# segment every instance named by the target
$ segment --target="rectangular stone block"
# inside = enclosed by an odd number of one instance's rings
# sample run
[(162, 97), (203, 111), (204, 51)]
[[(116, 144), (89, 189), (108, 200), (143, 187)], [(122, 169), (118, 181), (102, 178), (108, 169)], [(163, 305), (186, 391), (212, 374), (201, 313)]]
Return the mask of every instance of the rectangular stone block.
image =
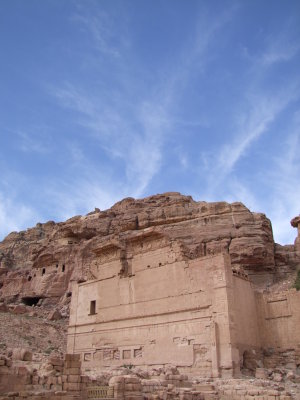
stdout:
[(52, 376), (48, 377), (47, 383), (51, 385), (52, 383), (52, 385), (56, 385), (57, 383), (57, 378), (55, 376)]
[(128, 400), (143, 400), (143, 396), (142, 395), (138, 396), (126, 396), (125, 394), (125, 399)]
[(81, 377), (78, 375), (69, 375), (68, 378), (68, 382), (71, 383), (80, 383), (81, 381)]
[(237, 395), (241, 396), (245, 396), (247, 392), (245, 389), (236, 389), (236, 391)]
[(80, 369), (78, 368), (64, 368), (64, 375), (80, 375)]
[[(27, 400), (46, 400), (46, 397), (41, 395), (34, 395), (36, 396), (29, 397), (29, 399)], [(12, 399), (11, 399), (9, 400), (14, 400)]]
[(116, 389), (114, 386), (114, 397), (121, 397), (119, 396), (123, 397), (124, 391), (125, 390)]
[(19, 397), (23, 398), (27, 398), (28, 397), (28, 393), (23, 391), (19, 392)]
[(80, 361), (80, 354), (66, 354), (65, 357), (65, 361)]
[(63, 360), (57, 357), (51, 357), (49, 361), (53, 366), (63, 366), (64, 362)]
[(255, 389), (249, 389), (247, 392), (248, 395), (253, 396), (259, 395), (259, 390)]
[(137, 391), (142, 389), (142, 388), (141, 384), (137, 383), (125, 383), (125, 391)]
[(125, 383), (138, 383), (140, 382), (139, 379), (133, 376), (126, 376), (125, 379)]
[(131, 396), (135, 397), (133, 396), (138, 396), (142, 395), (142, 392), (140, 391), (128, 391), (126, 392), (125, 390), (124, 395), (126, 398)]
[(67, 390), (72, 391), (79, 391), (80, 389), (80, 383), (69, 383), (69, 382), (66, 384), (63, 385), (67, 385)]
[(54, 390), (55, 392), (55, 393), (59, 391), (62, 391), (62, 385), (57, 384), (52, 386), (51, 385), (51, 390)]
[[(66, 395), (64, 395), (62, 396), (62, 400), (75, 400), (74, 397), (75, 395), (76, 397), (76, 392), (74, 392), (74, 393)], [(79, 400), (78, 397), (77, 400)], [(55, 400), (57, 399), (52, 399)]]
[(113, 384), (114, 390), (119, 390), (124, 391), (125, 387), (124, 383), (120, 382), (121, 383), (117, 383)]
[(67, 368), (80, 368), (81, 366), (81, 362), (79, 361), (67, 361), (64, 363), (64, 367)]
[(268, 390), (268, 393), (266, 394), (273, 396), (278, 396), (281, 394), (276, 390)]
[(18, 366), (17, 369), (17, 375), (27, 375), (29, 374), (28, 369), (24, 366)]
[(39, 376), (35, 375), (32, 377), (32, 383), (33, 385), (37, 385), (39, 382)]

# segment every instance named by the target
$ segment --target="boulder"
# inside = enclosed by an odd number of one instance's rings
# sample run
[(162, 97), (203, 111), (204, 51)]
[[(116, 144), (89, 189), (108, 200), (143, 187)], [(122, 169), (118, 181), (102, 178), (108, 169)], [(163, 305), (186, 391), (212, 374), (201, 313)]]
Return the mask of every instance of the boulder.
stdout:
[(22, 348), (14, 348), (12, 351), (12, 358), (13, 360), (28, 361), (32, 361), (32, 353), (30, 350)]
[(15, 314), (23, 314), (27, 313), (27, 307), (25, 305), (19, 304), (15, 306), (12, 309), (12, 313)]
[(9, 311), (9, 310), (5, 303), (3, 302), (1, 302), (0, 305), (0, 312), (4, 312), (2, 313), (7, 312)]
[(60, 320), (62, 317), (61, 313), (56, 309), (52, 311), (48, 314), (48, 320), (54, 321), (56, 320)]

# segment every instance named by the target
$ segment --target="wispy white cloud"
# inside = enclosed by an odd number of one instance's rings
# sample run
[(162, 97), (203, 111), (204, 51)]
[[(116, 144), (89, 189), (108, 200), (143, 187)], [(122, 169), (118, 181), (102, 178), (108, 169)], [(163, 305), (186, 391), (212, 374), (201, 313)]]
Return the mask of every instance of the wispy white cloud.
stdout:
[(67, 82), (61, 87), (54, 87), (50, 86), (48, 87), (50, 94), (54, 95), (60, 101), (63, 106), (71, 108), (80, 112), (81, 113), (91, 117), (93, 117), (97, 111), (96, 107), (90, 99), (82, 95), (79, 89), (78, 89), (73, 85)]
[(179, 151), (178, 155), (180, 164), (183, 169), (186, 170), (188, 168), (189, 162), (188, 157), (184, 152), (180, 151)]
[[(246, 179), (242, 183), (238, 178), (239, 174), (238, 167), (241, 160), (246, 156), (253, 157), (251, 153), (252, 146), (260, 140), (263, 135), (270, 135), (269, 140), (278, 140), (279, 132), (275, 125), (286, 111), (292, 109), (300, 97), (300, 91), (299, 80), (291, 76), (285, 76), (284, 81), (276, 82), (271, 87), (265, 83), (269, 77), (269, 67), (278, 62), (291, 61), (298, 53), (300, 45), (288, 41), (288, 36), (281, 33), (275, 41), (269, 40), (260, 57), (248, 57), (251, 62), (248, 69), (247, 80), (244, 84), (244, 92), (239, 104), (233, 109), (232, 130), (225, 133), (228, 139), (225, 143), (213, 152), (202, 151), (201, 156), (201, 164), (207, 178), (208, 185), (203, 194), (206, 199), (214, 200), (222, 198), (231, 201), (241, 201), (253, 211), (265, 212), (272, 222), (275, 240), (282, 243), (291, 243), (296, 235), (289, 223), (290, 219), (295, 215), (299, 214), (300, 194), (298, 189), (300, 172), (299, 165), (299, 156), (296, 149), (299, 144), (299, 134), (295, 130), (299, 123), (294, 122), (292, 127), (287, 124), (284, 134), (287, 136), (286, 148), (282, 149), (280, 157), (274, 161), (268, 170), (259, 171), (258, 166), (254, 166), (251, 181)], [(264, 196), (258, 191), (262, 188), (270, 194)], [(253, 182), (257, 178), (257, 185)]]
[(17, 137), (17, 148), (25, 153), (36, 153), (45, 154), (50, 152), (50, 140), (49, 135), (44, 135), (44, 128), (36, 127), (26, 131), (21, 130), (15, 131), (8, 131)]
[[(105, 151), (111, 159), (118, 158), (122, 160), (127, 178), (127, 182), (124, 182), (124, 186), (136, 196), (140, 196), (150, 181), (154, 174), (158, 171), (161, 155), (162, 138), (167, 122), (164, 110), (158, 106), (150, 102), (145, 102), (136, 107), (132, 116), (132, 121), (128, 121), (129, 116), (124, 116), (125, 111), (123, 104), (118, 102), (113, 106), (104, 105), (101, 97), (92, 98), (83, 93), (80, 93), (68, 85), (68, 88), (57, 90), (57, 96), (63, 105), (73, 109), (80, 113), (78, 120), (79, 124), (84, 127), (90, 138), (94, 139), (100, 148)], [(136, 127), (132, 127), (135, 123)]]
[(74, 141), (75, 142), (71, 142), (69, 141), (66, 146), (67, 146), (67, 148), (71, 157), (72, 162), (75, 164), (79, 164), (86, 161), (86, 158), (82, 149), (79, 144)]
[(285, 43), (285, 44), (275, 46), (275, 45), (262, 55), (261, 61), (265, 66), (269, 66), (276, 63), (281, 62), (286, 62), (290, 60), (299, 52), (300, 48), (300, 44), (292, 43)]
[(272, 182), (273, 197), (269, 206), (271, 219), (273, 222), (274, 235), (278, 242), (283, 243), (287, 242), (291, 243), (297, 234), (296, 230), (290, 226), (290, 220), (295, 216), (300, 214), (300, 157), (299, 153), (300, 143), (300, 112), (298, 112), (294, 118), (286, 136), (286, 140), (280, 154), (274, 160), (274, 164), (266, 175), (266, 181)]
[(283, 40), (275, 41), (269, 45), (258, 55), (254, 55), (250, 53), (248, 48), (244, 47), (242, 51), (244, 56), (253, 63), (253, 65), (256, 69), (260, 67), (268, 68), (278, 63), (282, 63), (291, 61), (298, 53), (300, 49), (299, 43), (293, 42), (289, 42), (288, 39), (285, 43)]
[[(111, 18), (103, 10), (101, 11), (97, 8), (93, 7), (92, 13), (88, 8), (83, 7), (79, 7), (78, 12), (72, 16), (72, 20), (80, 25), (80, 27), (88, 33), (92, 39), (92, 43), (99, 52), (105, 56), (111, 56), (118, 59), (121, 55), (120, 48), (120, 41), (125, 43), (124, 35), (117, 35), (117, 34), (112, 24)], [(113, 43), (117, 42), (118, 46)]]
[(296, 81), (292, 86), (286, 88), (273, 95), (252, 95), (248, 94), (248, 100), (243, 110), (237, 110), (237, 114), (235, 132), (230, 142), (225, 143), (220, 149), (212, 161), (214, 165), (211, 167), (209, 176), (210, 184), (210, 190), (214, 191), (222, 183), (226, 177), (232, 173), (236, 165), (242, 157), (246, 155), (253, 143), (259, 139), (262, 135), (267, 133), (271, 125), (280, 114), (287, 107), (299, 96), (299, 86)]
[(292, 60), (298, 53), (300, 49), (299, 39), (294, 34), (294, 26), (298, 24), (298, 20), (294, 25), (291, 21), (286, 26), (280, 29), (275, 34), (264, 36), (261, 40), (260, 46), (257, 46), (258, 50), (256, 50), (256, 53), (250, 52), (250, 50), (246, 47), (243, 48), (243, 55), (249, 60), (250, 60), (256, 70), (261, 67), (265, 68), (269, 68), (278, 63), (286, 63)]
[(119, 193), (116, 187), (115, 193), (110, 186), (107, 190), (107, 182), (106, 184), (99, 182), (95, 183), (94, 177), (90, 177), (90, 179), (80, 179), (69, 182), (52, 182), (46, 190), (48, 201), (55, 210), (58, 220), (65, 220), (76, 215), (91, 211), (96, 207), (102, 210), (108, 209), (116, 202), (120, 200), (120, 193), (123, 195), (121, 191)]
[(13, 198), (9, 198), (8, 195), (0, 192), (0, 239), (5, 236), (8, 232), (15, 231), (19, 231), (22, 229), (33, 223), (31, 222), (36, 219), (36, 215), (33, 209), (19, 202)]
[[(52, 92), (63, 106), (78, 111), (77, 120), (89, 135), (96, 139), (101, 149), (106, 151), (112, 159), (117, 158), (123, 162), (126, 178), (125, 191), (136, 197), (142, 196), (154, 176), (159, 172), (164, 152), (164, 141), (176, 126), (191, 123), (173, 116), (173, 110), (180, 99), (181, 93), (188, 81), (191, 69), (196, 68), (198, 73), (199, 65), (203, 68), (207, 60), (205, 55), (220, 29), (229, 22), (235, 10), (231, 9), (213, 20), (206, 18), (199, 18), (194, 35), (186, 47), (178, 52), (177, 61), (172, 63), (172, 68), (165, 74), (162, 68), (161, 79), (157, 81), (156, 87), (152, 88), (139, 100), (130, 94), (131, 88), (138, 85), (133, 74), (128, 75), (128, 70), (118, 65), (119, 76), (126, 84), (121, 86), (122, 93), (117, 94), (109, 88), (101, 86), (101, 92), (92, 94), (81, 88), (76, 84), (68, 83), (59, 88), (52, 88)], [(113, 27), (107, 15), (86, 16), (77, 16), (76, 20), (92, 29), (94, 38), (99, 44), (99, 52), (107, 51), (109, 32)]]
[(253, 191), (245, 182), (241, 182), (237, 177), (233, 177), (226, 186), (226, 195), (224, 192), (224, 198), (229, 202), (241, 202), (247, 206), (251, 211), (262, 211), (263, 209), (261, 202)]
[[(289, 63), (299, 55), (299, 44), (288, 28), (272, 30), (273, 24), (266, 24), (260, 34), (254, 20), (252, 25), (258, 36), (253, 35), (235, 17), (240, 8), (247, 11), (247, 7), (235, 1), (230, 5), (213, 7), (197, 3), (194, 15), (171, 35), (161, 36), (162, 43), (152, 42), (148, 52), (141, 48), (142, 39), (150, 34), (155, 41), (161, 32), (151, 35), (152, 23), (141, 26), (139, 12), (145, 13), (145, 7), (133, 11), (119, 2), (113, 7), (91, 0), (88, 6), (82, 1), (75, 2), (76, 8), (65, 8), (73, 14), (66, 36), (56, 38), (65, 50), (50, 74), (46, 72), (44, 82), (53, 77), (52, 86), (48, 91), (57, 104), (42, 111), (41, 117), (56, 118), (53, 129), (58, 140), (54, 144), (35, 127), (32, 131), (22, 124), (23, 129), (14, 134), (14, 149), (7, 141), (10, 157), (17, 146), (20, 151), (45, 154), (43, 168), (32, 178), (39, 182), (32, 188), (40, 202), (39, 209), (46, 208), (61, 219), (98, 207), (105, 208), (125, 196), (142, 197), (146, 192), (155, 191), (158, 176), (160, 189), (175, 171), (188, 177), (181, 187), (195, 193), (194, 183), (198, 174), (204, 200), (241, 200), (252, 209), (259, 211), (270, 211), (279, 225), (290, 210), (296, 211), (296, 202), (289, 200), (285, 195), (298, 198), (298, 189), (294, 189), (295, 196), (287, 188), (297, 187), (297, 155), (291, 156), (293, 146), (299, 145), (296, 129), (287, 128), (286, 134), (290, 140), (282, 153), (289, 162), (282, 163), (280, 158), (274, 161), (271, 175), (265, 174), (270, 181), (270, 193), (276, 194), (276, 201), (264, 202), (249, 182), (237, 179), (242, 175), (249, 177), (249, 171), (240, 174), (238, 170), (244, 157), (251, 156), (252, 146), (265, 136), (277, 139), (276, 124), (277, 118), (282, 122), (293, 107), (289, 107), (299, 93), (299, 84), (285, 72), (295, 70), (294, 65), (289, 69)], [(2, 221), (8, 226), (17, 226), (13, 217), (15, 203), (22, 212), (21, 221), (34, 214), (17, 196), (2, 188), (0, 176)], [(245, 59), (239, 61), (236, 49), (237, 42), (245, 42), (248, 65), (245, 69)], [(26, 157), (21, 158), (30, 161), (29, 175), (33, 173), (34, 157)], [(223, 101), (227, 91), (231, 110)], [(48, 152), (55, 149), (55, 157), (46, 157)], [(280, 63), (281, 76), (277, 75), (279, 68), (270, 68)], [(35, 112), (27, 119), (32, 121), (39, 112)], [(65, 136), (60, 130), (59, 125), (68, 131)], [(163, 49), (170, 44), (168, 57)], [(266, 31), (275, 34), (265, 39)], [(173, 18), (168, 12), (162, 17)], [(158, 23), (165, 23), (167, 19), (159, 19)], [(168, 165), (165, 177), (163, 165)], [(201, 161), (197, 164), (197, 150)], [(18, 193), (25, 193), (26, 190), (17, 189)]]
[[(213, 16), (209, 15), (200, 7), (197, 17), (197, 21), (194, 29), (191, 29), (192, 34), (187, 41), (186, 46), (178, 51), (177, 60), (173, 63), (171, 72), (168, 70), (164, 77), (164, 81), (161, 87), (162, 97), (166, 105), (170, 104), (174, 104), (174, 99), (178, 100), (187, 83), (192, 79), (192, 75), (196, 72), (197, 75), (204, 74), (208, 64), (217, 56), (216, 48), (217, 40), (222, 31), (233, 19), (236, 14), (239, 7), (238, 4), (235, 4), (225, 10), (217, 16)], [(203, 119), (207, 125), (207, 119), (201, 118), (202, 121)], [(184, 120), (179, 122), (183, 124)], [(189, 120), (184, 122), (188, 124)]]
[(288, 62), (296, 56), (300, 49), (300, 44), (298, 39), (293, 39), (293, 25), (294, 24), (290, 23), (282, 29), (275, 35), (267, 36), (265, 40), (265, 50), (259, 58), (259, 60), (264, 66), (268, 67), (276, 63), (283, 62)]
[[(280, 150), (280, 154), (270, 159), (268, 169), (263, 171), (259, 171), (253, 170), (252, 181), (246, 180), (242, 181), (234, 174), (230, 174), (227, 170), (226, 180), (218, 181), (218, 186), (215, 186), (213, 191), (209, 189), (205, 197), (208, 200), (224, 199), (229, 202), (236, 201), (241, 201), (252, 211), (265, 213), (270, 219), (272, 223), (274, 237), (276, 242), (283, 244), (293, 243), (297, 233), (290, 225), (290, 220), (295, 216), (300, 214), (300, 158), (298, 150), (300, 146), (300, 113), (298, 113), (286, 128), (285, 132), (286, 138), (285, 143)], [(260, 193), (261, 188), (265, 194)], [(218, 179), (217, 175), (213, 176)]]

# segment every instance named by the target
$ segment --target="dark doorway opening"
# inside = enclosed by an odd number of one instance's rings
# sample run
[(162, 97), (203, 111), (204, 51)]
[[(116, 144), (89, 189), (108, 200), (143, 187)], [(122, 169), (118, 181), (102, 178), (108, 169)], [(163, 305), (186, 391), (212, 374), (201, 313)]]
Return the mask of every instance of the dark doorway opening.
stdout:
[(95, 301), (91, 301), (90, 304), (90, 315), (95, 315), (96, 313), (96, 301), (94, 300)]
[(34, 306), (32, 305), (36, 306), (38, 303), (41, 298), (42, 300), (42, 297), (23, 297), (22, 299), (22, 303), (28, 306)]

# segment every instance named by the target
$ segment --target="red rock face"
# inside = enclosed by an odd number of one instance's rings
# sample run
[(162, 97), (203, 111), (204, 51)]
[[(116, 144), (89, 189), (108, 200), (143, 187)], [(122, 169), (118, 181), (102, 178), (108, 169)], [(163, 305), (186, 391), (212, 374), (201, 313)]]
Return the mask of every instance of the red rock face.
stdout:
[(300, 259), (300, 215), (298, 216), (297, 216), (291, 220), (291, 225), (296, 228), (298, 229), (298, 236), (295, 241), (295, 248), (298, 256)]
[(225, 252), (230, 254), (233, 269), (242, 270), (254, 276), (269, 273), (272, 277), (280, 266), (284, 266), (287, 270), (298, 261), (293, 245), (283, 250), (281, 246), (275, 246), (270, 221), (264, 214), (252, 213), (241, 203), (214, 202), (216, 203), (196, 202), (189, 196), (184, 196), (178, 193), (166, 193), (139, 200), (128, 198), (116, 203), (111, 209), (101, 212), (97, 209), (85, 216), (76, 216), (62, 223), (48, 222), (18, 233), (14, 232), (8, 235), (0, 245), (0, 296), (7, 301), (23, 300), (27, 305), (37, 304), (41, 300), (44, 304), (55, 303), (69, 295), (72, 280), (81, 280), (92, 279), (91, 265), (96, 256), (95, 249), (112, 243), (124, 241), (128, 235), (134, 235), (150, 227), (158, 233), (180, 244), (186, 257), (191, 259), (203, 255)]

